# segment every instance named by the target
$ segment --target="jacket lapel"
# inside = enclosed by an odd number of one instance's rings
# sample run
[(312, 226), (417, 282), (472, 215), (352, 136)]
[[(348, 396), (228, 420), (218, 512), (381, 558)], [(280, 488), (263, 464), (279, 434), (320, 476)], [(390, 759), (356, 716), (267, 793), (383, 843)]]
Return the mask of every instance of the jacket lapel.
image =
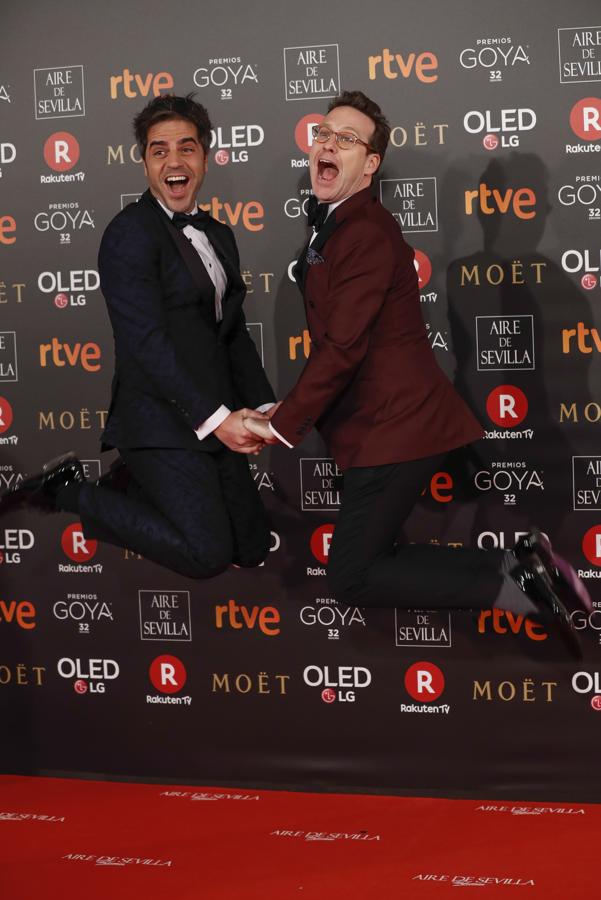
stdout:
[(215, 296), (215, 289), (212, 281), (198, 253), (180, 230), (173, 226), (170, 219), (156, 201), (150, 191), (146, 191), (140, 201), (147, 200), (158, 214), (170, 237), (173, 241), (181, 257), (200, 292), (203, 299), (214, 304)]
[(307, 261), (307, 252), (310, 246), (316, 253), (320, 252), (336, 229), (342, 225), (345, 220), (364, 204), (374, 199), (372, 185), (366, 188), (352, 196), (329, 214), (324, 224), (320, 229), (312, 243), (308, 240), (301, 253), (293, 273), (302, 294), (304, 294), (306, 280), (310, 267)]

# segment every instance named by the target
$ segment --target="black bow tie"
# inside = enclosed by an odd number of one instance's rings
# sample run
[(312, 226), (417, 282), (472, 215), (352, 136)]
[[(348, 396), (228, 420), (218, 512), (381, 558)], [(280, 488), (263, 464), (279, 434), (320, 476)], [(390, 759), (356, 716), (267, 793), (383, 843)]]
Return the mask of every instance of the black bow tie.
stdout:
[(308, 224), (314, 228), (317, 233), (323, 225), (328, 215), (329, 204), (319, 202), (315, 195), (311, 195), (308, 202), (307, 209)]
[(181, 230), (190, 225), (199, 230), (205, 231), (211, 216), (203, 210), (199, 210), (193, 214), (174, 213), (172, 220), (172, 224), (177, 228)]

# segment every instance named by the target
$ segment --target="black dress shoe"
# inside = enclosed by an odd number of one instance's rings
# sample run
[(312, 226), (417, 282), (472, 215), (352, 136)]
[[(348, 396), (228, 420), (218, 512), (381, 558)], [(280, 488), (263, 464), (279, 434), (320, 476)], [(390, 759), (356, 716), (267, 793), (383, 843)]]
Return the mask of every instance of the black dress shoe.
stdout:
[(564, 593), (575, 608), (585, 608), (588, 612), (592, 611), (592, 602), (588, 591), (569, 562), (554, 552), (550, 541), (538, 528), (533, 527), (528, 534), (520, 538), (513, 549), (517, 559), (522, 562), (528, 562), (534, 553), (543, 564), (548, 574), (554, 589)]
[(72, 452), (48, 461), (39, 473), (22, 480), (19, 484), (4, 491), (0, 496), (0, 514), (17, 508), (30, 506), (48, 512), (57, 511), (56, 498), (58, 491), (70, 484), (81, 483), (86, 481), (82, 465)]
[(566, 645), (574, 657), (578, 659), (582, 659), (582, 652), (576, 631), (569, 612), (556, 593), (551, 579), (545, 566), (538, 555), (533, 550), (528, 559), (522, 562), (509, 573), (518, 586), (534, 605), (541, 620), (546, 623), (555, 622), (558, 626), (562, 637)]

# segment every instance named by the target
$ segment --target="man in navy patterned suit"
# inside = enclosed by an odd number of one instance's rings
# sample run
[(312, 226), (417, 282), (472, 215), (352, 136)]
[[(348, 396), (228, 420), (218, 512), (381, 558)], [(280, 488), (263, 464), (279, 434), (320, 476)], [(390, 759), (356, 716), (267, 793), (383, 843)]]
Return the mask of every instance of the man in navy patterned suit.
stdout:
[(0, 512), (22, 504), (77, 513), (82, 522), (85, 536), (124, 546), (189, 577), (205, 578), (223, 571), (228, 565), (257, 566), (268, 554), (270, 533), (265, 513), (249, 470), (247, 454), (259, 452), (264, 443), (245, 429), (243, 418), (253, 408), (259, 416), (273, 406), (275, 398), (247, 329), (242, 307), (245, 291), (232, 230), (198, 209), (196, 198), (207, 171), (211, 126), (206, 109), (191, 98), (166, 95), (152, 100), (133, 122), (149, 186), (138, 203), (129, 205), (108, 224), (99, 253), (99, 273), (115, 340), (115, 364), (110, 411), (102, 438), (104, 449), (118, 448), (121, 460), (97, 484), (86, 483), (80, 462), (71, 454), (53, 462), (1, 498)]

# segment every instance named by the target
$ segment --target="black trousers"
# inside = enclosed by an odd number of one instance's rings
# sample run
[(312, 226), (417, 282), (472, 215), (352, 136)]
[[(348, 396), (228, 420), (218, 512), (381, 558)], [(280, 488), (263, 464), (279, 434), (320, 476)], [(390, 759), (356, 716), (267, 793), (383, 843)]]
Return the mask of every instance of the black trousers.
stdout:
[(349, 605), (378, 607), (479, 609), (490, 607), (501, 587), (502, 577), (499, 573), (504, 551), (483, 551), (476, 549), (404, 544), (398, 542), (401, 529), (427, 483), (445, 456), (437, 456), (418, 460), (372, 467), (351, 468), (345, 471), (342, 504), (329, 553), (328, 580), (336, 599)]
[(170, 569), (193, 578), (206, 578), (217, 574), (233, 563), (242, 566), (256, 566), (264, 560), (269, 552), (270, 530), (267, 516), (250, 472), (247, 456), (224, 449), (215, 453), (178, 449), (143, 448), (119, 451), (133, 479), (125, 492), (119, 492), (109, 487), (87, 483), (82, 486), (77, 502), (85, 535), (132, 550)]

